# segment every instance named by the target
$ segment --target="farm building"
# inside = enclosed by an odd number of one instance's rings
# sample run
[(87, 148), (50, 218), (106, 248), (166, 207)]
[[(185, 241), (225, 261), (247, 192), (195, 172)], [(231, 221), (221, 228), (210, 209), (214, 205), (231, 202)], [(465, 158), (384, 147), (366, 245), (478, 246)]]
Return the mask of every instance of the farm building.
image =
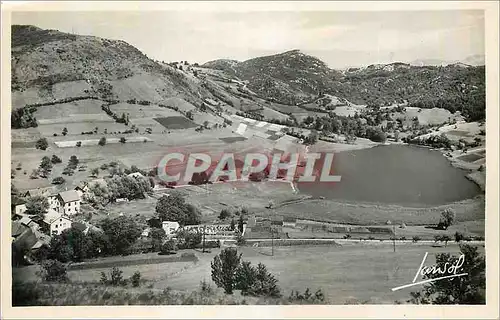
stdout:
[(66, 215), (70, 216), (80, 211), (80, 207), (81, 201), (80, 194), (75, 190), (67, 190), (69, 191), (65, 191), (58, 194), (58, 199), (60, 203), (61, 209), (56, 211), (62, 212)]
[(145, 177), (139, 172), (134, 172), (127, 175), (130, 177), (135, 177), (133, 178), (141, 177)]
[(87, 182), (86, 182), (81, 183), (81, 184), (74, 188), (74, 190), (78, 192), (79, 196), (81, 197), (90, 190), (90, 189)]
[(167, 236), (171, 235), (176, 232), (179, 228), (180, 226), (178, 222), (170, 221), (163, 221), (162, 223), (162, 227), (165, 231)]
[(297, 219), (292, 217), (284, 217), (283, 220), (283, 225), (284, 227), (288, 227), (295, 228)]
[(21, 205), (16, 205), (15, 207), (15, 211), (14, 211), (16, 215), (19, 215), (24, 213), (27, 209), (25, 204), (19, 204)]
[(61, 234), (65, 230), (71, 228), (72, 222), (69, 218), (63, 214), (53, 210), (48, 209), (50, 210), (45, 214), (45, 218), (40, 222), (41, 229), (47, 234), (52, 235), (57, 235)]

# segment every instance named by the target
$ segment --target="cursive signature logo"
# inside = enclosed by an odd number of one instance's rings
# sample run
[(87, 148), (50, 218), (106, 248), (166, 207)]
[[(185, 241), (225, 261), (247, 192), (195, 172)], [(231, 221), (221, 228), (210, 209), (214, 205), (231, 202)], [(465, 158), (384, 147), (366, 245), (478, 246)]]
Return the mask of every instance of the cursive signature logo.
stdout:
[[(460, 271), (463, 264), (465, 260), (465, 256), (462, 254), (456, 262), (452, 263), (447, 262), (442, 266), (432, 265), (434, 266), (425, 266), (424, 264), (426, 259), (428, 255), (428, 252), (426, 252), (421, 263), (419, 268), (416, 273), (412, 283), (397, 287), (391, 289), (395, 291), (409, 287), (426, 283), (434, 282), (440, 280), (451, 278), (459, 277), (467, 275), (467, 273), (457, 273)], [(419, 275), (424, 276), (438, 274), (443, 275), (443, 276), (417, 282), (416, 281)]]

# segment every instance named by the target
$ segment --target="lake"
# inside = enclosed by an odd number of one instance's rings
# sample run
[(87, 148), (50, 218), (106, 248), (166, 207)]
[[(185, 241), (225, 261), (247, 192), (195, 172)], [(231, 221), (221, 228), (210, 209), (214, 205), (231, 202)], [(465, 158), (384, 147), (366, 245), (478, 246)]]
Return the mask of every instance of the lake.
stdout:
[(477, 185), (466, 178), (467, 171), (453, 167), (440, 151), (415, 146), (399, 145), (386, 145), (366, 149), (336, 153), (334, 157), (331, 174), (340, 175), (342, 181), (331, 183), (298, 183), (298, 189), (303, 193), (318, 197), (322, 196), (328, 199), (335, 199), (353, 202), (364, 202), (405, 205), (412, 206), (428, 206), (444, 204), (474, 197), (482, 191)]

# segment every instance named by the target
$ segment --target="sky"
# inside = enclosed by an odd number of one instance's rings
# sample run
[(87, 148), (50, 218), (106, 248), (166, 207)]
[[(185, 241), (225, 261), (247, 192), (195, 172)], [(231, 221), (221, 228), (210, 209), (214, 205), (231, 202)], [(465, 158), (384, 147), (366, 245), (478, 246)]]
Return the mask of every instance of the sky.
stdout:
[(185, 61), (202, 63), (216, 59), (232, 59), (241, 61), (259, 56), (274, 54), (295, 49), (317, 57), (327, 63), (330, 67), (338, 69), (355, 66), (364, 66), (375, 63), (410, 62), (417, 60), (436, 59), (446, 61), (462, 60), (473, 55), (484, 55), (484, 13), (478, 10), (444, 11), (352, 11), (348, 12), (334, 11), (261, 11), (257, 12), (203, 11), (147, 11), (87, 12), (83, 11), (61, 12), (12, 12), (12, 24), (28, 24), (47, 29), (52, 29), (84, 35), (123, 40), (136, 47), (151, 58), (166, 61)]

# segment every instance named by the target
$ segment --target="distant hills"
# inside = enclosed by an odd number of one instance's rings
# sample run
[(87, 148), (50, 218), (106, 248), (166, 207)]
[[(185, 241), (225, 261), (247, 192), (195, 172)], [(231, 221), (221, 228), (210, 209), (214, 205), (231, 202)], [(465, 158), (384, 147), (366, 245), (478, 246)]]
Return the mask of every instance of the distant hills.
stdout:
[(436, 59), (429, 59), (415, 60), (409, 63), (412, 65), (419, 66), (444, 66), (454, 64), (461, 64), (469, 66), (485, 66), (485, 55), (472, 55), (462, 60), (458, 60), (448, 61)]

